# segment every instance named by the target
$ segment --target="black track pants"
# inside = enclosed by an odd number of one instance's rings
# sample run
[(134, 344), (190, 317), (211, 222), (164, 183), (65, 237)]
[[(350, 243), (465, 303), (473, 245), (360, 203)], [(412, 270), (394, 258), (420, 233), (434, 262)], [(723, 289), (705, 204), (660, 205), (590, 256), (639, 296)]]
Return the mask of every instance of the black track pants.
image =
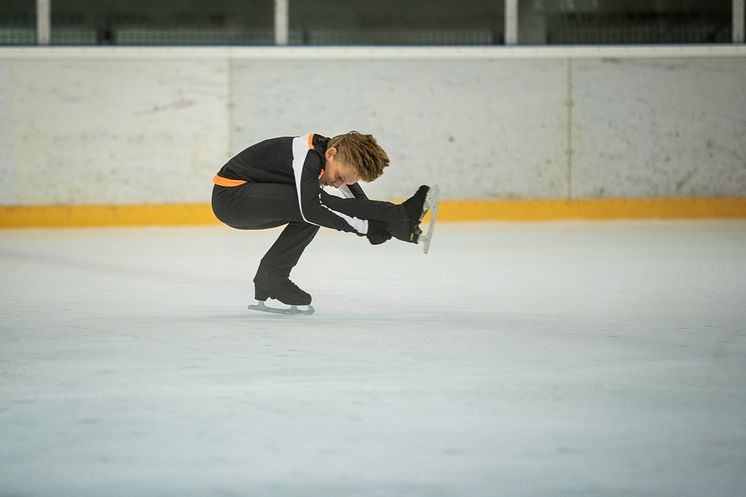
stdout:
[[(214, 186), (212, 197), (212, 209), (217, 218), (227, 225), (237, 229), (251, 230), (272, 228), (288, 224), (278, 238), (262, 259), (254, 279), (255, 284), (266, 287), (281, 279), (287, 278), (305, 249), (318, 232), (319, 226), (304, 222), (299, 207), (295, 185), (267, 183), (248, 183), (237, 187)], [(390, 203), (357, 198), (345, 199), (330, 195), (322, 191), (322, 202), (333, 210), (358, 218), (386, 222), (391, 229), (397, 229), (407, 222), (406, 212), (401, 206)]]

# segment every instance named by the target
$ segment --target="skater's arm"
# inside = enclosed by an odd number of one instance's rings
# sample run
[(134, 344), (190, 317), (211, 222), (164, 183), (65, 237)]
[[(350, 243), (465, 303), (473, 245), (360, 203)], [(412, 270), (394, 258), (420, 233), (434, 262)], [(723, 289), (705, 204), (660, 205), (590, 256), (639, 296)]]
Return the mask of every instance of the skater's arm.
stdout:
[(334, 210), (322, 202), (321, 189), (319, 182), (319, 175), (321, 168), (320, 158), (314, 152), (309, 152), (303, 165), (300, 177), (296, 177), (296, 184), (298, 191), (299, 205), (302, 216), (306, 222), (346, 232), (353, 232), (363, 236), (368, 233), (368, 221), (350, 216)]

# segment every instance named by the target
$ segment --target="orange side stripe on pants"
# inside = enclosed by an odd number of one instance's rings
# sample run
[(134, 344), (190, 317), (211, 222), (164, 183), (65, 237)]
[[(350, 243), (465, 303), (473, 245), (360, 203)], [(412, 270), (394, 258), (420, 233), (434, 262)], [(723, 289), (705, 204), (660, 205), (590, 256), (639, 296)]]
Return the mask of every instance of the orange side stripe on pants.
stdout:
[(238, 180), (225, 178), (218, 175), (214, 175), (213, 180), (214, 184), (225, 187), (233, 187), (242, 185), (248, 182), (245, 180)]

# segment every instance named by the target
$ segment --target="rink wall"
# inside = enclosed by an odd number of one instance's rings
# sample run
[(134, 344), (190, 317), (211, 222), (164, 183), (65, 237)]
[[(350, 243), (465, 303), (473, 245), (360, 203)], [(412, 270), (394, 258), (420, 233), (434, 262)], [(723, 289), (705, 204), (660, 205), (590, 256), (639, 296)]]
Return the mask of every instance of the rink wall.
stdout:
[(353, 129), (374, 133), (389, 153), (392, 164), (383, 177), (365, 188), (371, 197), (402, 200), (421, 183), (439, 183), (445, 200), (441, 212), (443, 220), (484, 220), (746, 217), (746, 46), (678, 47), (358, 48), (0, 48), (0, 226), (63, 226), (164, 224), (198, 224), (214, 222), (208, 206), (212, 176), (231, 155), (266, 137), (314, 132), (331, 135)]

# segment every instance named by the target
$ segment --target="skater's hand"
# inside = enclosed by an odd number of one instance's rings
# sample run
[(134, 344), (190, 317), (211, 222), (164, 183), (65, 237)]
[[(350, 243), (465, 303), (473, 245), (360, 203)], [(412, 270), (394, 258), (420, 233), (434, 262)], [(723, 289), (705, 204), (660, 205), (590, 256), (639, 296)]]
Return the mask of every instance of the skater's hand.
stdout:
[(369, 241), (372, 245), (378, 245), (383, 243), (391, 239), (392, 235), (387, 231), (385, 223), (379, 221), (369, 220), (367, 237)]

